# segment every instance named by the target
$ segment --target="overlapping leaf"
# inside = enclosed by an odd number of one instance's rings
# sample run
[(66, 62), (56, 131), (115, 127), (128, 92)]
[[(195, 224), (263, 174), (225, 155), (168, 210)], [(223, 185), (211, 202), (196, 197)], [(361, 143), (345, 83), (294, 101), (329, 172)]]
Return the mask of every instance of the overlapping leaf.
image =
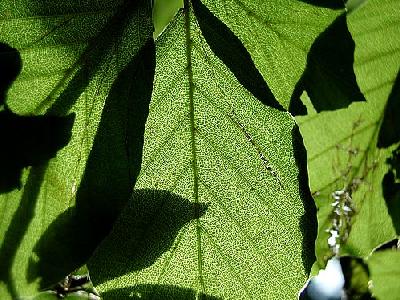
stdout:
[(386, 250), (384, 251), (380, 251), (372, 254), (368, 260), (368, 264), (371, 274), (371, 278), (373, 282), (372, 291), (373, 291), (373, 295), (377, 297), (377, 299), (382, 299), (393, 300), (397, 299), (400, 292), (400, 288), (398, 284), (398, 281), (400, 277), (399, 266), (400, 268), (400, 251)]
[(358, 8), (348, 16), (348, 26), (356, 45), (354, 68), (358, 84), (368, 102), (353, 104), (348, 109), (312, 115), (298, 119), (308, 152), (308, 158), (311, 189), (315, 192), (317, 204), (320, 208), (319, 215), (320, 226), (317, 247), (318, 266), (323, 266), (327, 253), (327, 230), (331, 224), (332, 200), (331, 193), (352, 186), (353, 198), (356, 213), (350, 236), (341, 253), (362, 256), (368, 255), (374, 247), (395, 236), (395, 229), (389, 216), (382, 189), (383, 178), (388, 169), (387, 161), (392, 149), (384, 150), (377, 148), (378, 135), (383, 117), (383, 112), (389, 96), (395, 88), (394, 83), (400, 67), (400, 46), (398, 37), (400, 33), (398, 25), (400, 7), (398, 1), (375, 1), (371, 0)]
[(222, 1), (210, 0), (201, 1), (236, 34), (249, 52), (255, 64), (277, 99), (283, 107), (288, 108), (293, 91), (305, 68), (308, 52), (316, 37), (338, 16), (339, 12), (314, 6), (306, 3), (316, 1), (292, 1), (288, 0), (270, 1), (236, 0), (226, 0)]
[(189, 1), (185, 1), (185, 7), (158, 39), (156, 47), (157, 59), (156, 73), (149, 117), (146, 126), (143, 164), (132, 200), (122, 214), (111, 233), (97, 251), (89, 263), (93, 281), (106, 299), (146, 298), (190, 299), (201, 296), (205, 299), (225, 298), (238, 299), (294, 299), (306, 277), (312, 259), (314, 212), (307, 186), (300, 186), (299, 177), (306, 179), (297, 166), (304, 158), (294, 121), (288, 113), (264, 105), (243, 88), (225, 65), (220, 61), (207, 44), (199, 25), (202, 15), (195, 16)]
[[(33, 165), (20, 177), (22, 188), (0, 195), (0, 299), (16, 299), (20, 296), (33, 296), (40, 285), (44, 287), (55, 282), (81, 264), (108, 230), (121, 207), (129, 197), (140, 164), (144, 122), (148, 105), (146, 97), (151, 91), (152, 74), (154, 66), (151, 59), (152, 49), (151, 43), (146, 46), (146, 53), (136, 60), (139, 51), (151, 37), (152, 31), (150, 3), (146, 1), (25, 1), (0, 1), (0, 40), (7, 49), (16, 48), (22, 59), (23, 70), (8, 92), (7, 105), (14, 113), (6, 110), (8, 115), (20, 114), (45, 114), (42, 128), (51, 127), (48, 118), (74, 113), (75, 119), (69, 144), (49, 161), (29, 161), (22, 166)], [(2, 147), (12, 146), (24, 153), (32, 153), (34, 145), (27, 145), (25, 138), (33, 138), (26, 136), (13, 136), (12, 141), (15, 145), (2, 144)], [(21, 117), (16, 115), (10, 125), (21, 127)], [(49, 133), (39, 131), (33, 133), (35, 137)], [(2, 156), (1, 160), (6, 162), (12, 158)], [(59, 137), (47, 136), (50, 140)]]
[[(272, 92), (283, 107), (287, 108), (296, 84), (304, 70), (307, 54), (315, 38), (340, 13), (312, 5), (320, 1), (219, 1), (203, 0), (217, 18), (198, 1), (193, 1), (194, 12), (189, 2), (159, 39), (157, 47), (157, 66), (149, 118), (146, 127), (143, 168), (131, 201), (126, 207), (111, 233), (90, 261), (92, 275), (106, 299), (168, 297), (172, 299), (202, 297), (206, 299), (232, 298), (243, 299), (294, 298), (308, 274), (312, 260), (314, 213), (304, 174), (304, 153), (293, 119), (275, 101)], [(29, 158), (18, 166), (18, 174), (26, 165), (35, 165), (21, 175), (22, 188), (0, 196), (0, 296), (6, 299), (24, 295), (33, 295), (40, 283), (45, 286), (84, 262), (107, 232), (131, 192), (141, 161), (144, 122), (146, 118), (154, 71), (153, 49), (148, 1), (87, 1), (78, 3), (22, 0), (0, 2), (0, 41), (19, 50), (24, 68), (8, 94), (6, 113), (39, 114), (62, 116), (76, 113), (70, 144), (48, 162)], [(357, 186), (353, 200), (358, 213), (345, 252), (364, 256), (378, 244), (394, 236), (394, 232), (381, 191), (382, 179), (388, 168), (385, 161), (391, 150), (376, 149), (378, 131), (385, 104), (399, 69), (398, 20), (398, 3), (388, 0), (379, 3), (371, 0), (349, 16), (349, 29), (356, 43), (355, 67), (357, 80), (369, 104), (352, 105), (350, 109), (301, 119), (310, 158), (311, 185), (319, 194), (321, 229), (320, 264), (325, 253), (326, 241), (323, 231), (329, 223), (330, 193), (354, 182)], [(18, 157), (20, 152), (4, 152), (3, 159)], [(67, 133), (56, 149), (63, 147), (70, 138)], [(247, 66), (235, 65), (240, 59)], [(56, 155), (54, 149), (45, 158)], [(273, 91), (259, 77), (259, 72)]]

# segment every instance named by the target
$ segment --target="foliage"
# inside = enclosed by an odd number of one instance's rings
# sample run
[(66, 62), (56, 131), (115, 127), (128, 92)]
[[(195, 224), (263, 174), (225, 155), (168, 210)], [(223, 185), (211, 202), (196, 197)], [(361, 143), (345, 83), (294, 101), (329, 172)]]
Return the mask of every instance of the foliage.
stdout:
[(347, 9), (342, 1), (296, 0), (251, 1), (247, 0), (189, 0), (169, 2), (171, 8), (182, 6), (176, 13), (167, 12), (164, 22), (160, 13), (161, 1), (156, 1), (152, 17), (152, 0), (77, 1), (3, 0), (0, 4), (0, 126), (2, 142), (0, 159), (0, 299), (7, 299), (109, 299), (295, 299), (308, 278), (324, 267), (331, 256), (339, 257), (346, 281), (346, 294), (361, 298), (371, 294), (378, 299), (394, 299), (392, 289), (397, 288), (399, 256), (397, 239), (400, 226), (399, 158), (400, 126), (397, 116), (400, 86), (400, 3), (395, 0), (349, 1)]

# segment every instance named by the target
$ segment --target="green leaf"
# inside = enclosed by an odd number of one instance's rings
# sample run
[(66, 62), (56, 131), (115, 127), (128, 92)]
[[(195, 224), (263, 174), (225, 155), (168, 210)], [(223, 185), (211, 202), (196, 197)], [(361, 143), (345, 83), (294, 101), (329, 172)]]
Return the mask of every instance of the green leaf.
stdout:
[(356, 78), (353, 70), (354, 54), (355, 45), (348, 30), (346, 20), (346, 14), (342, 14), (322, 33), (318, 37), (313, 44), (308, 55), (307, 62), (307, 67), (295, 89), (292, 101), (300, 101), (299, 98), (305, 89), (316, 111), (333, 110), (349, 106), (354, 101), (366, 101), (356, 82)]
[(199, 26), (205, 39), (214, 53), (230, 70), (244, 87), (248, 90), (259, 100), (266, 105), (280, 110), (284, 110), (280, 103), (277, 101), (255, 65), (250, 55), (237, 36), (235, 36), (229, 28), (209, 11), (199, 0), (192, 1), (194, 11), (197, 17)]
[[(85, 262), (102, 238), (107, 234), (120, 210), (128, 199), (140, 168), (143, 140), (144, 123), (147, 113), (154, 70), (154, 47), (152, 43), (152, 29), (150, 1), (137, 1), (7, 1), (0, 2), (0, 42), (17, 49), (22, 59), (23, 70), (6, 95), (8, 108), (19, 114), (44, 114), (43, 119), (75, 113), (75, 118), (70, 143), (49, 161), (27, 162), (32, 166), (22, 172), (21, 183), (23, 188), (0, 195), (0, 299), (10, 299), (35, 295), (40, 287), (46, 287), (55, 283)], [(17, 150), (26, 143), (25, 136), (14, 136), (12, 141)], [(24, 150), (29, 153), (34, 150), (31, 145)], [(42, 136), (44, 132), (35, 132), (35, 136)], [(21, 125), (17, 117), (14, 123)], [(11, 158), (2, 156), (3, 161)]]
[(340, 263), (342, 268), (345, 281), (344, 289), (346, 290), (346, 296), (350, 299), (371, 299), (370, 296), (369, 286), (370, 274), (368, 267), (363, 259), (354, 257), (345, 256), (340, 258)]
[(339, 15), (340, 11), (335, 11), (318, 7), (298, 1), (280, 0), (273, 1), (235, 0), (228, 1), (202, 0), (203, 3), (237, 35), (250, 54), (257, 68), (260, 72), (278, 101), (284, 108), (288, 108), (294, 89), (306, 66), (307, 54), (316, 37)]
[(240, 85), (228, 68), (218, 59), (205, 41), (189, 1), (185, 1), (185, 7), (157, 40), (156, 72), (149, 117), (146, 124), (144, 152), (142, 167), (132, 200), (122, 214), (111, 233), (97, 250), (88, 264), (94, 284), (106, 299), (116, 299), (122, 295), (130, 295), (134, 300), (141, 293), (147, 298), (161, 298), (164, 289), (170, 299), (219, 298), (246, 299), (296, 299), (298, 291), (308, 276), (312, 256), (315, 210), (307, 188), (299, 185), (308, 177), (296, 165), (303, 166), (305, 157), (293, 118), (288, 113), (265, 106)]
[(367, 1), (368, 0), (348, 0), (346, 3), (346, 7), (349, 13), (350, 12), (351, 12), (356, 9)]
[(154, 0), (153, 12), (154, 32), (154, 37), (158, 37), (172, 19), (177, 12), (183, 5), (183, 0), (167, 0), (169, 1), (161, 0)]
[(397, 299), (400, 292), (400, 285), (398, 284), (400, 279), (400, 251), (385, 250), (376, 252), (371, 255), (368, 260), (368, 264), (371, 275), (372, 283), (372, 289), (373, 295), (377, 297), (377, 299), (382, 299), (393, 300)]
[(356, 45), (354, 66), (357, 82), (368, 103), (353, 103), (348, 109), (311, 115), (297, 118), (308, 154), (308, 163), (311, 189), (315, 194), (315, 199), (318, 207), (319, 233), (316, 243), (318, 266), (323, 267), (326, 260), (332, 253), (328, 248), (327, 240), (330, 235), (325, 231), (332, 227), (332, 192), (345, 189), (351, 192), (351, 200), (355, 214), (349, 223), (350, 234), (340, 251), (341, 255), (367, 256), (376, 246), (395, 237), (395, 229), (389, 217), (382, 190), (383, 178), (389, 167), (386, 161), (391, 154), (391, 149), (377, 149), (377, 140), (384, 109), (392, 90), (400, 65), (400, 28), (397, 24), (400, 17), (400, 3), (396, 1), (377, 1), (371, 0), (351, 13), (347, 18), (348, 26)]
[(340, 9), (345, 7), (345, 2), (348, 0), (299, 0), (313, 5), (335, 9)]
[(25, 300), (54, 300), (58, 299), (56, 292), (50, 291), (45, 291), (47, 292), (42, 292), (37, 295), (33, 297), (25, 297), (21, 299)]

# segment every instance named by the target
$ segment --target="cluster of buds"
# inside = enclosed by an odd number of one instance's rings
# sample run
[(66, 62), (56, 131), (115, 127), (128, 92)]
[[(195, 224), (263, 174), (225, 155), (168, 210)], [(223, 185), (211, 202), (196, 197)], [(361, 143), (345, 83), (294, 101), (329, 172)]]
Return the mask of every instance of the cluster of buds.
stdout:
[(328, 239), (328, 243), (329, 247), (335, 256), (339, 255), (340, 245), (346, 241), (350, 233), (351, 227), (351, 219), (354, 214), (351, 195), (347, 189), (342, 190), (338, 190), (332, 193), (332, 197), (335, 201), (331, 204), (333, 208), (331, 218), (332, 221), (331, 226), (327, 231), (330, 235)]

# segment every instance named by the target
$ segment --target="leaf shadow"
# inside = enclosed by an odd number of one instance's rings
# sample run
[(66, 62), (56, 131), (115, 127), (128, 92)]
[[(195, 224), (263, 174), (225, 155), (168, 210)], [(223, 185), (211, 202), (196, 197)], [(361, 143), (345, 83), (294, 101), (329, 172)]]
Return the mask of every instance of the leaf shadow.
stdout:
[(307, 114), (307, 109), (302, 103), (300, 97), (304, 91), (306, 91), (316, 111), (319, 112), (329, 110), (334, 110), (347, 107), (353, 102), (360, 101), (366, 101), (357, 84), (355, 74), (353, 68), (355, 44), (347, 27), (346, 14), (342, 14), (323, 32), (319, 35), (312, 45), (307, 57), (307, 62), (305, 71), (297, 84), (291, 98), (289, 110), (293, 115), (303, 115)]
[(292, 130), (292, 142), (294, 150), (294, 156), (299, 171), (298, 175), (299, 187), (299, 194), (304, 206), (304, 214), (301, 218), (299, 224), (302, 234), (303, 243), (302, 254), (302, 263), (308, 275), (311, 271), (311, 268), (316, 259), (315, 252), (315, 242), (318, 230), (316, 205), (312, 196), (309, 185), (307, 165), (307, 154), (299, 128), (296, 124)]
[(385, 107), (383, 119), (381, 126), (379, 130), (377, 146), (379, 148), (386, 148), (400, 141), (400, 69), (396, 77), (395, 81)]
[(0, 106), (3, 105), (3, 109), (0, 113), (0, 140), (2, 145), (0, 148), (0, 193), (7, 193), (13, 190), (21, 187), (21, 177), (23, 169), (30, 166), (36, 166), (44, 163), (56, 155), (57, 151), (67, 145), (70, 139), (75, 116), (71, 114), (67, 116), (60, 117), (54, 116), (20, 116), (14, 113), (10, 110), (5, 102), (7, 90), (20, 73), (22, 66), (21, 58), (17, 50), (3, 43), (0, 43)]
[(380, 245), (376, 248), (375, 249), (372, 253), (383, 251), (392, 250), (396, 250), (397, 252), (400, 248), (400, 240), (397, 238), (390, 240)]
[(164, 190), (139, 189), (134, 191), (132, 198), (122, 212), (109, 236), (102, 243), (88, 263), (88, 266), (92, 273), (92, 279), (95, 285), (130, 272), (138, 271), (151, 266), (162, 254), (171, 248), (181, 228), (191, 221), (200, 217), (206, 212), (207, 205), (203, 203), (193, 203), (177, 195)]
[[(58, 93), (59, 89), (62, 89), (68, 78), (63, 78), (41, 105), (38, 109), (42, 109), (50, 104), (52, 105), (47, 109), (47, 114), (64, 114), (70, 110), (82, 94), (91, 81), (99, 71), (108, 72), (103, 64), (110, 64), (110, 54), (115, 55), (116, 46), (123, 35), (127, 25), (134, 16), (137, 8), (143, 1), (127, 1), (119, 7), (112, 17), (107, 22), (97, 34), (90, 39), (88, 45), (72, 68), (70, 69), (67, 77), (73, 75), (71, 80), (67, 84), (66, 88), (62, 90), (61, 94), (54, 99), (54, 95)], [(73, 74), (74, 68), (78, 68), (77, 74)], [(89, 23), (87, 30), (91, 29)]]
[[(22, 187), (19, 205), (11, 220), (3, 239), (3, 243), (0, 249), (0, 280), (5, 282), (13, 298), (18, 299), (18, 292), (15, 288), (15, 284), (11, 277), (11, 269), (16, 253), (34, 215), (37, 200), (48, 164), (47, 160), (55, 155), (54, 149), (65, 145), (69, 142), (71, 128), (74, 118), (73, 114), (65, 116), (79, 97), (81, 93), (100, 66), (101, 58), (105, 53), (111, 49), (111, 43), (118, 35), (118, 29), (126, 19), (120, 16), (126, 16), (129, 11), (121, 8), (120, 13), (110, 20), (108, 31), (106, 26), (90, 42), (80, 59), (81, 67), (68, 84), (62, 93), (54, 100), (53, 92), (43, 103), (44, 106), (50, 105), (44, 116), (28, 117), (17, 116), (9, 110), (5, 102), (6, 92), (21, 70), (21, 59), (18, 51), (3, 43), (0, 43), (0, 107), (4, 107), (0, 114), (0, 138), (3, 142), (0, 152), (0, 193), (8, 192), (20, 186), (20, 177), (22, 168), (32, 165), (25, 183)], [(42, 152), (47, 143), (52, 147), (48, 153)], [(44, 130), (45, 134), (41, 138), (35, 130)], [(15, 156), (22, 154), (23, 160)], [(56, 136), (50, 136), (54, 131)], [(36, 151), (32, 146), (38, 146)], [(11, 139), (6, 143), (6, 138)], [(23, 146), (18, 145), (23, 142)], [(35, 270), (35, 274), (39, 273)]]
[(344, 279), (344, 288), (346, 295), (348, 299), (355, 299), (370, 300), (375, 299), (370, 293), (369, 289), (370, 283), (370, 272), (368, 266), (364, 260), (360, 257), (348, 256), (340, 257), (340, 265), (343, 273)]
[(400, 144), (396, 149), (392, 151), (392, 155), (388, 158), (386, 162), (389, 166), (389, 170), (387, 172), (384, 176), (382, 182), (382, 190), (388, 212), (390, 216), (397, 235), (400, 235)]
[(18, 51), (6, 44), (0, 42), (0, 104), (3, 108), (0, 112), (0, 138), (2, 145), (0, 149), (0, 193), (8, 193), (17, 188), (21, 189), (21, 175), (24, 168), (30, 167), (29, 174), (21, 192), (19, 204), (4, 235), (0, 249), (0, 280), (6, 283), (12, 297), (16, 299), (18, 295), (11, 274), (12, 265), (17, 251), (33, 217), (37, 199), (47, 166), (48, 160), (55, 156), (58, 150), (67, 145), (71, 136), (71, 132), (75, 116), (71, 114), (66, 116), (20, 116), (12, 112), (5, 103), (7, 91), (20, 72), (22, 67), (21, 59)]
[(47, 166), (45, 162), (43, 165), (31, 168), (30, 172), (25, 185), (24, 184), (22, 195), (17, 209), (13, 216), (5, 234), (2, 238), (2, 244), (0, 248), (0, 281), (4, 281), (13, 299), (18, 299), (18, 293), (16, 289), (15, 284), (12, 278), (11, 269), (17, 251), (21, 243), (25, 233), (33, 217), (37, 199)]
[(141, 285), (137, 285), (127, 288), (114, 289), (101, 294), (104, 300), (117, 300), (121, 299), (144, 300), (193, 300), (197, 299), (202, 300), (221, 300), (221, 298), (205, 294), (201, 294), (196, 298), (197, 295), (195, 290), (187, 288), (183, 288), (171, 285), (147, 284), (143, 284)]
[[(67, 114), (99, 68), (106, 52), (112, 51), (112, 45), (122, 33), (123, 26), (138, 3), (134, 2), (126, 7), (121, 7), (115, 15), (90, 42), (78, 61), (81, 67), (68, 83), (62, 93), (54, 99), (55, 96), (66, 80), (62, 80), (36, 110), (41, 111), (43, 107), (50, 105), (44, 116), (26, 117), (13, 114), (4, 103), (6, 92), (21, 70), (22, 65), (19, 52), (5, 44), (0, 43), (0, 92), (0, 108), (4, 104), (4, 109), (0, 113), (0, 139), (5, 147), (0, 148), (0, 193), (5, 193), (21, 187), (20, 178), (22, 169), (27, 166), (38, 165), (55, 156), (56, 151), (67, 145), (71, 135), (71, 131), (75, 116), (74, 114)], [(42, 15), (42, 10), (46, 11), (46, 6), (40, 8), (42, 4), (38, 3), (38, 15)], [(54, 28), (48, 29), (51, 33)]]
[(131, 195), (133, 187), (140, 169), (144, 137), (144, 128), (148, 113), (152, 90), (155, 67), (155, 48), (153, 40), (149, 39), (136, 56), (118, 76), (112, 87), (104, 107), (99, 125), (80, 185), (76, 192), (76, 206), (69, 209), (59, 216), (47, 229), (35, 246), (34, 251), (37, 258), (32, 258), (28, 274), (30, 280), (41, 278), (40, 286), (46, 288), (85, 263), (102, 240), (110, 231), (115, 220)]
[(208, 10), (208, 8), (198, 0), (193, 0), (192, 3), (195, 14), (203, 36), (214, 53), (231, 71), (240, 83), (258, 99), (265, 105), (272, 107), (281, 111), (286, 111), (275, 98), (270, 89), (255, 65), (250, 55), (239, 39), (235, 35), (227, 26)]
[(13, 82), (21, 72), (22, 66), (21, 58), (19, 52), (15, 49), (4, 43), (0, 43), (0, 65), (1, 69), (0, 76), (0, 106), (4, 105), (6, 97), (6, 93)]

